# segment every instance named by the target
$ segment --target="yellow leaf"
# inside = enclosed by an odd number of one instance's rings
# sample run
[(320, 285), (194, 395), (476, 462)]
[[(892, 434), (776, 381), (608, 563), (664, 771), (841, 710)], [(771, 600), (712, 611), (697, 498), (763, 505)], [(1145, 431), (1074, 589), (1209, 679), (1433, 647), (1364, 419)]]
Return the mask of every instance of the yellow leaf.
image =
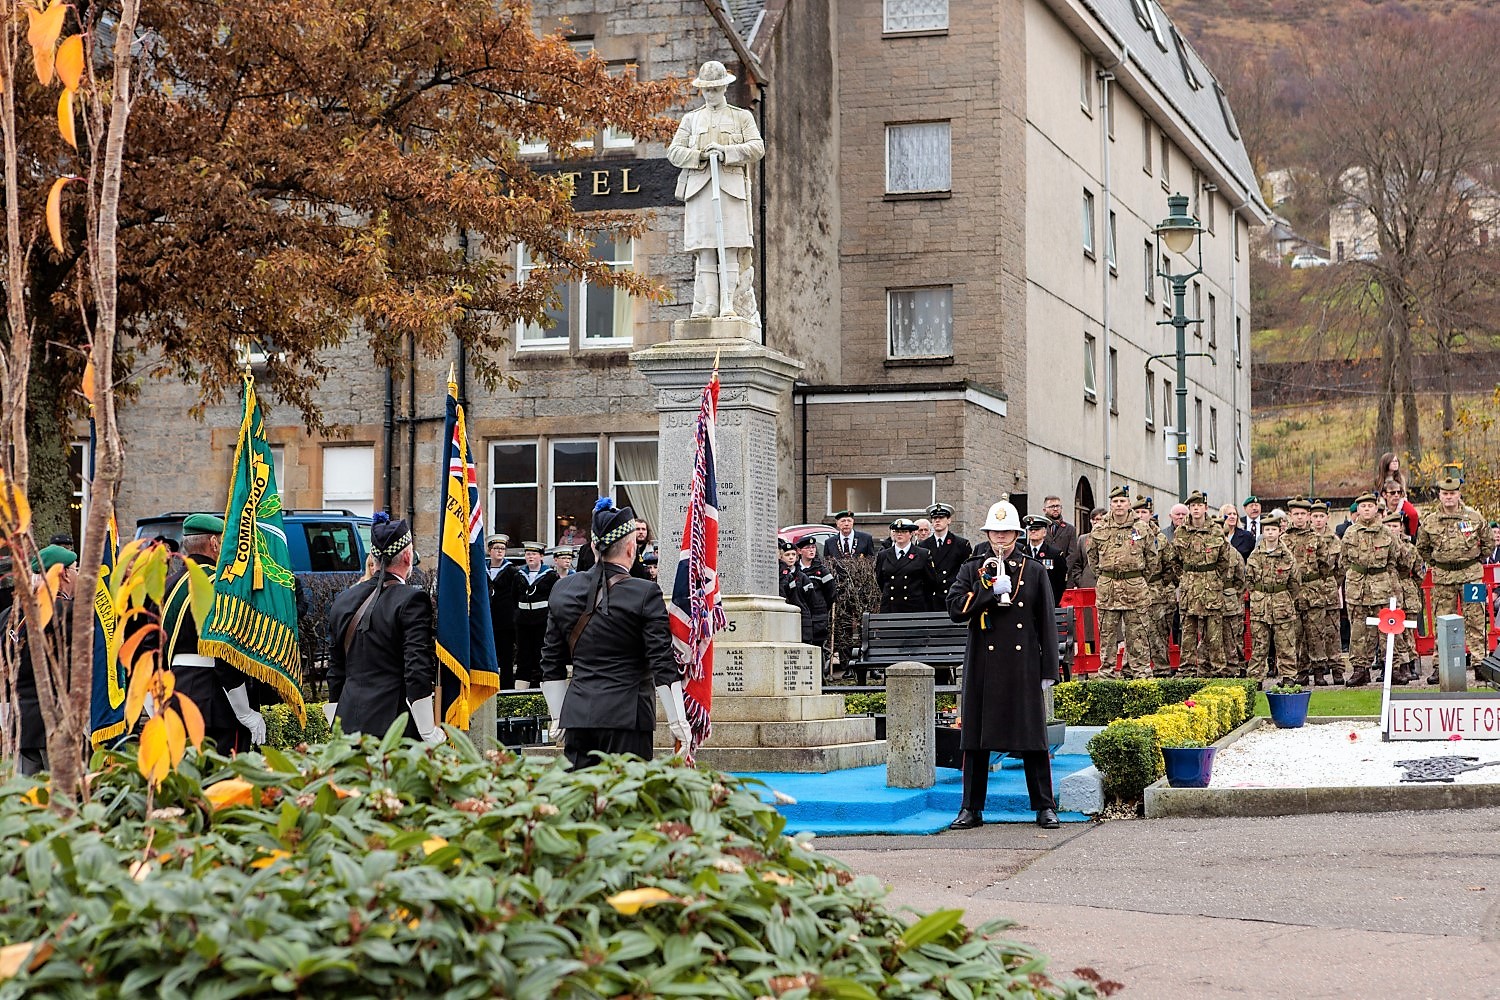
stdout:
[(0, 949), (0, 980), (11, 978), (24, 969), (29, 972), (35, 970), (49, 958), (54, 951), (54, 947), (50, 942), (42, 941), (16, 943)]
[(279, 849), (272, 849), (270, 853), (260, 857), (251, 862), (251, 867), (255, 869), (264, 869), (269, 867), (278, 861), (292, 856), (290, 852), (277, 848)]
[(95, 372), (91, 357), (86, 363), (82, 378), (81, 390), (87, 401), (93, 406), (95, 399)]
[(185, 560), (189, 591), (189, 597), (194, 619), (199, 625), (200, 629), (204, 623), (208, 621), (212, 611), (214, 599), (213, 584), (207, 572), (193, 560)]
[[(360, 797), (361, 792), (356, 789), (347, 789), (337, 786), (336, 783), (330, 782), (329, 786), (339, 800), (352, 797)], [(437, 840), (442, 838), (433, 838)]]
[(37, 627), (44, 630), (50, 622), (53, 615), (54, 600), (60, 588), (60, 580), (65, 567), (58, 563), (47, 570), (41, 588), (36, 592), (39, 608)]
[(440, 836), (435, 835), (423, 842), (422, 846), (424, 851), (424, 856), (432, 854), (444, 847), (449, 843)]
[(76, 134), (73, 111), (73, 89), (64, 89), (59, 99), (57, 115), (60, 134), (64, 141), (76, 149), (77, 145)]
[(67, 8), (61, 0), (56, 0), (44, 11), (27, 8), (29, 22), (28, 41), (33, 50), (39, 82), (44, 86), (50, 85), (54, 75), (54, 56), (58, 37), (61, 31)]
[(153, 650), (141, 657), (131, 669), (130, 679), (124, 711), (124, 719), (128, 730), (133, 730), (144, 707), (145, 697), (150, 691), (155, 659)]
[(619, 913), (626, 915), (634, 915), (644, 908), (652, 907), (662, 903), (679, 901), (676, 897), (656, 886), (625, 891), (607, 898), (606, 902)]
[(46, 805), (50, 800), (50, 784), (47, 786), (34, 786), (21, 795), (21, 798), (34, 806), (41, 807)]
[(55, 61), (56, 72), (68, 91), (76, 91), (80, 84), (84, 67), (84, 40), (82, 35), (72, 35), (62, 41), (57, 50)]
[(166, 725), (168, 754), (171, 767), (176, 768), (180, 763), (185, 752), (186, 744), (186, 733), (183, 721), (175, 710), (168, 708), (163, 711), (162, 715)]
[(131, 878), (138, 882), (143, 882), (147, 878), (154, 867), (152, 863), (148, 860), (137, 860), (132, 863), (128, 869), (128, 873)]
[(189, 742), (196, 749), (201, 749), (205, 727), (201, 713), (195, 703), (185, 694), (178, 692), (176, 696), (176, 706), (182, 717)]
[(762, 873), (761, 877), (763, 881), (769, 882), (785, 886), (789, 886), (794, 883), (794, 879), (784, 874), (773, 871), (767, 871)]
[[(154, 544), (144, 538), (137, 538), (129, 541), (119, 551), (115, 565), (111, 573), (109, 583), (109, 589), (116, 594), (117, 607), (124, 608), (124, 603), (120, 600), (118, 592), (122, 582), (141, 548), (146, 545)], [(92, 387), (92, 376), (87, 382)]]
[(255, 787), (250, 782), (237, 778), (232, 778), (219, 781), (205, 789), (205, 794), (215, 811), (236, 806), (252, 806)]
[(62, 191), (66, 184), (75, 179), (73, 176), (63, 176), (54, 181), (47, 198), (45, 213), (48, 230), (55, 248), (59, 254), (65, 253), (66, 248), (63, 240), (60, 215), (61, 209), (60, 202)]
[(162, 688), (162, 701), (164, 705), (169, 702), (175, 690), (175, 674), (171, 669), (167, 669), (160, 672)]
[(31, 512), (25, 493), (14, 487), (0, 473), (0, 532), (11, 534), (22, 534), (29, 526)]
[(168, 739), (168, 729), (163, 715), (159, 714), (147, 721), (142, 731), (138, 759), (138, 768), (151, 784), (158, 786), (170, 770)]

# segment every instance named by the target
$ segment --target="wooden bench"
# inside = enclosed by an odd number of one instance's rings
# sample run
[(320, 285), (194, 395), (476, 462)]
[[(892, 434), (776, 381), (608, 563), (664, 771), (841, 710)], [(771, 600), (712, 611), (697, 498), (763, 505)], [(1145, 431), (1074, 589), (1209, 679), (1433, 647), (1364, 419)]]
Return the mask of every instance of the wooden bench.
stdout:
[[(865, 686), (868, 673), (872, 670), (883, 670), (898, 663), (913, 661), (933, 666), (937, 685), (954, 684), (965, 655), (968, 635), (968, 624), (954, 622), (946, 612), (912, 612), (886, 614), (866, 613), (862, 621), (860, 648), (849, 668), (855, 670), (857, 686)], [(1074, 616), (1070, 608), (1056, 608), (1055, 615), (1063, 680), (1070, 679), (1074, 647)]]

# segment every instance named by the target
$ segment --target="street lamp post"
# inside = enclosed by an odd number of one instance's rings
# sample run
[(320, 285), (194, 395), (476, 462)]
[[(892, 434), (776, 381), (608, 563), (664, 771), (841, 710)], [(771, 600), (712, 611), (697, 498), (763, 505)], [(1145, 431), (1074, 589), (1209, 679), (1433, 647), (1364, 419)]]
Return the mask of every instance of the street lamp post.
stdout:
[[(1197, 244), (1197, 264), (1193, 270), (1179, 274), (1162, 270), (1158, 264), (1157, 275), (1169, 283), (1173, 300), (1173, 311), (1171, 320), (1158, 321), (1158, 325), (1171, 325), (1175, 332), (1176, 384), (1175, 390), (1177, 409), (1175, 434), (1179, 501), (1185, 501), (1188, 493), (1188, 443), (1187, 422), (1186, 329), (1189, 324), (1202, 322), (1201, 317), (1189, 318), (1185, 313), (1188, 281), (1202, 273), (1202, 246)], [(1188, 214), (1188, 196), (1176, 194), (1168, 198), (1169, 216), (1153, 230), (1171, 253), (1185, 256), (1193, 248), (1202, 229), (1197, 219)]]

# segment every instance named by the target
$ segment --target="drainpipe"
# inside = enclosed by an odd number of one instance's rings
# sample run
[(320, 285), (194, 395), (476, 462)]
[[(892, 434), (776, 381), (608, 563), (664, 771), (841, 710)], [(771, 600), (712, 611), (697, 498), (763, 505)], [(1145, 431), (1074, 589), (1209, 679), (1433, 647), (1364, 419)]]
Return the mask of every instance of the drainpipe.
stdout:
[[(460, 407), (467, 413), (468, 409), (467, 386), (467, 344), (460, 336), (457, 346), (457, 400)], [(462, 253), (465, 263), (469, 262), (470, 244), (468, 232), (465, 228), (460, 230), (459, 240)], [(469, 310), (465, 308), (463, 313), (466, 320), (469, 316)]]
[(415, 337), (408, 334), (408, 411), (407, 415), (408, 433), (408, 447), (406, 477), (406, 496), (407, 520), (415, 538), (416, 533), (415, 512), (415, 463), (417, 449), (416, 366), (416, 350)]
[(383, 465), (383, 492), (381, 509), (388, 512), (392, 504), (393, 471), (392, 467), (395, 432), (395, 390), (393, 372), (388, 366), (385, 373), (384, 418), (383, 423), (384, 434)]
[[(1102, 279), (1102, 357), (1106, 384), (1104, 388), (1105, 406), (1102, 413), (1103, 423), (1103, 494), (1106, 498), (1112, 488), (1112, 412), (1109, 395), (1113, 381), (1118, 379), (1118, 372), (1111, 373), (1109, 363), (1110, 354), (1112, 273), (1109, 259), (1111, 198), (1111, 167), (1109, 127), (1110, 101), (1110, 87), (1115, 78), (1110, 69), (1102, 69), (1097, 74), (1100, 85), (1101, 186), (1101, 196), (1103, 231), (1103, 254), (1105, 266), (1101, 269)], [(1119, 65), (1117, 59), (1112, 65)]]
[[(1233, 228), (1229, 247), (1230, 261), (1230, 302), (1231, 334), (1234, 346), (1234, 368), (1231, 374), (1231, 393), (1234, 424), (1234, 465), (1232, 477), (1233, 491), (1236, 496), (1249, 495), (1248, 483), (1245, 489), (1240, 489), (1240, 476), (1244, 468), (1241, 448), (1240, 417), (1238, 402), (1238, 386), (1242, 369), (1241, 338), (1235, 334), (1239, 321), (1237, 309), (1238, 283), (1238, 262), (1235, 257), (1235, 247), (1238, 242), (1238, 223), (1241, 212), (1251, 204), (1246, 201), (1231, 211), (1229, 222)], [(1243, 332), (1248, 337), (1249, 329)]]

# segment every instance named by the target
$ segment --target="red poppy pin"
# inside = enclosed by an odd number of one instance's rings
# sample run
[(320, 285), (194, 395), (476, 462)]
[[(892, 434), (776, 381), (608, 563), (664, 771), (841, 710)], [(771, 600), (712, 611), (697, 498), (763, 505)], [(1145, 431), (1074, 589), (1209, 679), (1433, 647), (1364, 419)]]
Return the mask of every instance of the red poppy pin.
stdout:
[(1387, 609), (1380, 610), (1378, 628), (1381, 633), (1399, 635), (1403, 633), (1405, 629), (1404, 612), (1400, 609)]

